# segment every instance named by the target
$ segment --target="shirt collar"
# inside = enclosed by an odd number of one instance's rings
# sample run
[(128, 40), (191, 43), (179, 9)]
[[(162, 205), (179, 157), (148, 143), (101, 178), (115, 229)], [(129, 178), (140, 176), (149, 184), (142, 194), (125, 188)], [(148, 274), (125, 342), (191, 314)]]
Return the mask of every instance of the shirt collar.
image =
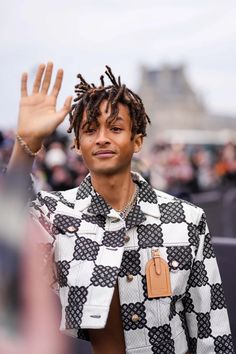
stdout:
[[(144, 214), (156, 217), (160, 217), (160, 211), (158, 203), (158, 199), (155, 191), (152, 187), (140, 174), (132, 172), (132, 178), (134, 182), (138, 184), (139, 188), (139, 193), (137, 203), (128, 215), (126, 221), (128, 228), (130, 228), (138, 223), (143, 222), (144, 220)], [(88, 174), (78, 187), (76, 195), (75, 209), (82, 212), (86, 209), (90, 213), (97, 215), (101, 215), (115, 217), (119, 217), (119, 214), (115, 210), (111, 208), (99, 194), (95, 192), (91, 182), (91, 176)]]

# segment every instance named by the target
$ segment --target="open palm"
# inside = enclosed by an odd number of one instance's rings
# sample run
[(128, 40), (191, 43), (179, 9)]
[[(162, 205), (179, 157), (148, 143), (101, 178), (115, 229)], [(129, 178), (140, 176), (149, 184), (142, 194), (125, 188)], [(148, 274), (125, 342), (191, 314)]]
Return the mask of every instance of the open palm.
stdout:
[(68, 97), (65, 102), (63, 107), (57, 111), (56, 108), (57, 98), (61, 87), (63, 76), (63, 69), (58, 69), (54, 84), (50, 93), (48, 93), (51, 81), (53, 67), (53, 63), (48, 63), (46, 67), (42, 63), (38, 68), (33, 86), (32, 94), (28, 96), (27, 87), (27, 75), (25, 72), (22, 76), (21, 85), (21, 95), (18, 125), (18, 133), (23, 139), (32, 141), (34, 140), (41, 141), (46, 137), (51, 134), (64, 119), (70, 110), (72, 97)]

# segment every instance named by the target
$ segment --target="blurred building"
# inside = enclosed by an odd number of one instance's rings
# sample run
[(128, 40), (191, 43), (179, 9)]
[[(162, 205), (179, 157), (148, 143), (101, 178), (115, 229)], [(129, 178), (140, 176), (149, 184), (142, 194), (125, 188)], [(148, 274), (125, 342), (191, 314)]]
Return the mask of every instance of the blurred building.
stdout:
[(201, 95), (197, 93), (187, 76), (185, 65), (172, 66), (168, 65), (164, 65), (156, 69), (151, 69), (145, 66), (141, 67), (141, 77), (139, 89), (139, 93), (145, 105), (147, 112), (151, 118), (152, 124), (148, 131), (149, 138), (146, 142), (146, 147), (150, 147), (158, 141), (163, 140), (171, 142), (195, 143), (225, 143), (230, 140), (236, 142), (236, 117), (213, 115), (208, 109)]

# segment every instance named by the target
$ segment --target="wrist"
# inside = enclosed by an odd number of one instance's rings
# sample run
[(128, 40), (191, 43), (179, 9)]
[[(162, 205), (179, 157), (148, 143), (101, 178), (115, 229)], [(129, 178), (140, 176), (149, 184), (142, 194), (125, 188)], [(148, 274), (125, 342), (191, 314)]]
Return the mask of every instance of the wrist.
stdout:
[(35, 137), (27, 136), (23, 134), (19, 133), (21, 132), (16, 132), (16, 140), (19, 146), (20, 144), (21, 148), (24, 144), (28, 146), (29, 150), (33, 153), (37, 153), (42, 147), (43, 143), (43, 139)]
[(18, 134), (16, 134), (16, 141), (18, 145), (28, 156), (33, 157), (37, 156), (37, 155), (41, 150), (43, 146), (42, 144), (42, 140), (40, 138), (39, 140), (32, 138), (24, 138)]

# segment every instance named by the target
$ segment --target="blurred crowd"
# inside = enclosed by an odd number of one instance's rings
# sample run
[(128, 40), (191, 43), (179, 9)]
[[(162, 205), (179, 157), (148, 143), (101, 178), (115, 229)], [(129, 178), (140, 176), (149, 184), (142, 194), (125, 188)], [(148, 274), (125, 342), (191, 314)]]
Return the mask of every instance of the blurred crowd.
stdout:
[(152, 184), (158, 189), (167, 191), (172, 194), (179, 195), (182, 193), (196, 193), (220, 189), (224, 190), (236, 186), (236, 146), (230, 142), (224, 145), (198, 145), (168, 144), (164, 143), (153, 146), (148, 163), (152, 166), (151, 171), (151, 176)]
[[(35, 239), (29, 237), (20, 250), (9, 242), (9, 236), (1, 232), (1, 222), (0, 225), (0, 354), (42, 354), (46, 353), (57, 354), (65, 354), (83, 352), (90, 353), (90, 346), (84, 342), (70, 341), (54, 329), (59, 327), (58, 303), (49, 291), (39, 273), (41, 268), (39, 255), (34, 245), (28, 241)], [(202, 192), (217, 191), (221, 190), (226, 197), (224, 201), (217, 199), (212, 210), (208, 208), (207, 218), (210, 223), (210, 228), (215, 236), (235, 237), (236, 224), (235, 219), (235, 207), (236, 195), (231, 192), (236, 190), (236, 146), (230, 142), (224, 145), (187, 145), (160, 143), (153, 146), (148, 156), (142, 158), (133, 158), (132, 169), (139, 172), (157, 188), (188, 200), (188, 195), (193, 194), (200, 196), (207, 194)], [(76, 187), (88, 173), (81, 157), (73, 149), (73, 145), (68, 136), (59, 132), (56, 132), (45, 141), (44, 146), (37, 157), (33, 169), (37, 189), (52, 190), (61, 190)], [(9, 161), (15, 138), (15, 133), (11, 131), (0, 132), (0, 168), (4, 169)], [(8, 208), (3, 197), (1, 212), (5, 210), (2, 224), (4, 232), (10, 230), (10, 226), (13, 222), (8, 217), (13, 214), (11, 199)], [(16, 229), (19, 234), (21, 215), (15, 220)], [(227, 283), (231, 293), (232, 278), (226, 276)], [(38, 231), (30, 229), (26, 236), (34, 233)], [(17, 216), (19, 208), (14, 203)]]
[[(87, 175), (88, 171), (83, 162), (82, 157), (74, 152), (73, 145), (68, 136), (57, 131), (44, 141), (44, 145), (39, 154), (38, 154), (33, 167), (33, 173), (36, 184), (37, 190), (52, 190), (56, 191), (69, 189), (79, 185), (83, 178)], [(14, 142), (15, 134), (13, 131), (6, 131), (4, 132), (0, 132), (0, 167), (5, 168), (9, 160)]]
[[(141, 160), (137, 158), (134, 159), (132, 169), (138, 171), (158, 189), (180, 196), (186, 193), (196, 193), (218, 189), (220, 188), (225, 189), (236, 186), (236, 146), (230, 142), (224, 145), (186, 145), (178, 144), (158, 143), (152, 147), (150, 154)], [(37, 158), (34, 165), (33, 171), (38, 189), (51, 190), (62, 190), (72, 188), (78, 185), (88, 172), (87, 168), (84, 164), (81, 156), (75, 153), (71, 142), (68, 136), (57, 131), (45, 141), (44, 146)], [(14, 131), (0, 131), (0, 167), (6, 166), (10, 156), (14, 142)]]

